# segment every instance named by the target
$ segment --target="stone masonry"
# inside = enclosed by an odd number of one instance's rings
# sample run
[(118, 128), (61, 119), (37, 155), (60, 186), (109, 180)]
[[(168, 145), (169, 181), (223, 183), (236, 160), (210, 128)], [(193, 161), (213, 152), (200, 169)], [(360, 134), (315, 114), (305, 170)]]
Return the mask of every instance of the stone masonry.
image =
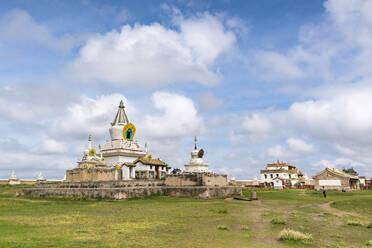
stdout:
[(132, 180), (130, 181), (116, 181), (94, 182), (66, 182), (54, 183), (42, 182), (35, 184), (35, 188), (28, 188), (23, 190), (24, 195), (49, 196), (72, 197), (103, 198), (112, 199), (118, 199), (116, 200), (141, 197), (153, 195), (163, 195), (188, 197), (205, 198), (224, 198), (242, 194), (241, 188), (237, 187), (225, 186), (220, 187), (212, 186), (167, 186), (164, 180)]

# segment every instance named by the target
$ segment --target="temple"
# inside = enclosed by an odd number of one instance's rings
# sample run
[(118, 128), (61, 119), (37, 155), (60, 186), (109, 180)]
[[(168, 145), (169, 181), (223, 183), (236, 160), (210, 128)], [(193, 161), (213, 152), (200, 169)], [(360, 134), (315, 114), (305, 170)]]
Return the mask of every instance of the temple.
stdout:
[(185, 165), (185, 169), (182, 173), (175, 172), (169, 173), (170, 166), (159, 158), (154, 158), (148, 152), (146, 143), (144, 151), (135, 139), (136, 129), (135, 125), (130, 122), (126, 114), (123, 101), (121, 101), (113, 121), (109, 129), (111, 139), (102, 146), (98, 146), (97, 152), (92, 143), (92, 135), (89, 136), (87, 146), (83, 153), (81, 160), (77, 161), (77, 167), (66, 171), (65, 180), (58, 183), (43, 182), (41, 175), (34, 188), (23, 189), (24, 194), (31, 195), (95, 197), (115, 199), (119, 200), (154, 195), (164, 195), (209, 198), (220, 198), (231, 197), (235, 195), (242, 195), (241, 187), (232, 187), (227, 185), (227, 175), (216, 174), (208, 169), (208, 164), (203, 161), (204, 149), (198, 149), (196, 136), (194, 148), (191, 152), (191, 160)]
[(140, 179), (160, 179), (165, 177), (170, 167), (159, 158), (153, 160), (152, 156), (142, 149), (134, 138), (136, 132), (136, 128), (134, 124), (130, 122), (126, 114), (123, 101), (121, 101), (114, 119), (109, 130), (111, 139), (105, 143), (101, 148), (100, 144), (98, 148), (98, 154), (92, 145), (92, 135), (89, 136), (87, 149), (83, 152), (83, 156), (81, 160), (77, 162), (77, 167), (66, 172), (66, 182), (72, 182), (97, 181), (130, 180), (135, 178)]
[(281, 162), (279, 160), (276, 162), (267, 164), (265, 170), (260, 170), (260, 181), (266, 185), (271, 186), (275, 185), (274, 184), (275, 178), (278, 178), (283, 181), (286, 185), (293, 186), (302, 183), (304, 183), (304, 180), (302, 172), (292, 164)]

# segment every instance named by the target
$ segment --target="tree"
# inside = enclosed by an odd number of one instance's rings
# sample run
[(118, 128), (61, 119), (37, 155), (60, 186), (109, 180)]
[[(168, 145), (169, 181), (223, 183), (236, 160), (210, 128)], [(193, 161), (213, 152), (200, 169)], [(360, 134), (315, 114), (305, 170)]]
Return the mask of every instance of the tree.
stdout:
[(351, 167), (349, 168), (345, 168), (344, 167), (343, 172), (353, 175), (358, 175), (358, 173), (354, 170), (355, 169)]

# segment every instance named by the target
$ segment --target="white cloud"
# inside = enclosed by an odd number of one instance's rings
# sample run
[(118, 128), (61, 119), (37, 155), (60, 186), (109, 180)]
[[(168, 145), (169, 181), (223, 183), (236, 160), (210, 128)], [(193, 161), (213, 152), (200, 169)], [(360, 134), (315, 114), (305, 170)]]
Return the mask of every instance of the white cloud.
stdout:
[(95, 99), (85, 96), (81, 96), (79, 102), (68, 105), (66, 114), (54, 119), (53, 123), (49, 126), (49, 132), (52, 137), (64, 137), (64, 139), (72, 138), (73, 139), (80, 139), (88, 137), (91, 133), (94, 139), (103, 139), (107, 133), (108, 128), (116, 113), (120, 100), (124, 100), (127, 112), (131, 113), (135, 113), (135, 108), (122, 94), (114, 94), (97, 96)]
[(272, 147), (267, 150), (267, 154), (271, 157), (275, 159), (287, 159), (293, 156), (293, 154), (287, 150), (287, 149), (280, 145), (277, 145)]
[[(28, 82), (22, 85), (9, 86), (7, 85), (0, 87), (0, 116), (4, 116), (7, 121), (16, 121), (37, 123), (48, 119), (54, 117), (64, 111), (64, 106), (66, 103), (75, 99), (74, 95), (64, 87), (58, 84), (48, 84), (50, 83), (38, 84)], [(59, 103), (57, 104), (50, 104), (52, 103)]]
[(339, 144), (335, 144), (334, 146), (336, 150), (340, 153), (344, 155), (347, 155), (352, 156), (358, 154), (355, 151), (350, 148), (343, 146)]
[(193, 136), (204, 131), (204, 124), (203, 119), (199, 116), (192, 100), (182, 95), (160, 91), (153, 93), (152, 100), (154, 107), (159, 111), (149, 115), (145, 115), (143, 120), (140, 125), (146, 137), (159, 139), (176, 138), (182, 138), (186, 136)]
[(301, 153), (304, 152), (314, 152), (315, 150), (315, 149), (312, 144), (308, 144), (304, 141), (300, 139), (294, 138), (290, 138), (286, 140), (288, 141), (287, 142), (288, 146), (292, 151)]
[(284, 52), (270, 51), (257, 51), (253, 53), (255, 64), (250, 65), (253, 67), (252, 72), (258, 70), (258, 74), (262, 79), (275, 81), (279, 79), (303, 79), (298, 83), (306, 82), (310, 79), (315, 79), (318, 81), (330, 83), (329, 80), (353, 80), (355, 77), (372, 76), (369, 61), (372, 54), (372, 19), (370, 14), (372, 10), (372, 5), (369, 1), (359, 0), (330, 0), (323, 3), (326, 9), (326, 13), (322, 19), (316, 23), (306, 23), (301, 27), (298, 38), (298, 44)]
[(59, 37), (52, 34), (47, 26), (38, 23), (25, 11), (18, 9), (14, 9), (3, 16), (0, 21), (0, 40), (9, 42), (14, 43), (20, 43), (30, 45), (30, 43), (34, 43), (42, 45), (50, 48), (59, 50), (64, 51), (69, 51), (72, 47), (76, 45), (77, 40), (73, 36), (67, 35)]
[(216, 109), (221, 106), (223, 105), (224, 101), (222, 98), (219, 98), (214, 95), (210, 92), (206, 92), (198, 96), (198, 106), (200, 110), (200, 111), (204, 112)]
[(33, 151), (37, 153), (55, 154), (62, 153), (66, 153), (68, 149), (67, 148), (66, 144), (62, 142), (60, 142), (56, 140), (46, 136), (42, 137), (40, 146), (34, 148)]
[(359, 88), (357, 83), (354, 90), (346, 89), (345, 91), (329, 92), (329, 98), (323, 98), (318, 100), (314, 100), (302, 102), (296, 102), (292, 104), (288, 111), (288, 118), (299, 127), (306, 130), (317, 138), (323, 139), (335, 142), (341, 140), (347, 142), (364, 143), (371, 144), (372, 136), (370, 131), (372, 128), (372, 104), (370, 100), (372, 96), (372, 88)]
[(304, 74), (299, 66), (292, 60), (288, 57), (275, 52), (269, 51), (256, 51), (254, 54), (255, 70), (255, 74), (260, 78), (264, 80), (270, 80), (293, 79), (298, 79), (304, 76)]
[(75, 78), (82, 81), (104, 81), (126, 85), (147, 85), (151, 86), (179, 82), (198, 82), (208, 84), (219, 82), (221, 78), (214, 66), (218, 57), (233, 49), (236, 39), (234, 33), (228, 29), (218, 17), (206, 13), (195, 17), (185, 19), (181, 18), (178, 24), (179, 30), (167, 28), (157, 23), (146, 25), (137, 24), (133, 26), (126, 25), (118, 32), (114, 30), (103, 35), (97, 35), (87, 40), (85, 46), (81, 48), (78, 58), (70, 63), (69, 68)]
[(365, 165), (361, 163), (348, 158), (338, 158), (334, 160), (321, 160), (313, 164), (313, 169), (321, 169), (326, 167), (331, 168), (336, 168), (341, 169), (351, 167), (365, 167)]
[(265, 114), (261, 113), (254, 113), (250, 115), (245, 117), (240, 123), (240, 127), (232, 132), (230, 136), (230, 139), (233, 144), (240, 144), (249, 142), (256, 143), (261, 143), (269, 138), (273, 127), (273, 125), (270, 120), (266, 118)]
[(260, 116), (257, 114), (253, 114), (253, 115), (244, 119), (241, 126), (243, 130), (247, 131), (249, 133), (253, 133), (258, 134), (256, 133), (262, 134), (266, 134), (272, 131), (272, 125), (269, 120), (265, 119), (265, 118)]

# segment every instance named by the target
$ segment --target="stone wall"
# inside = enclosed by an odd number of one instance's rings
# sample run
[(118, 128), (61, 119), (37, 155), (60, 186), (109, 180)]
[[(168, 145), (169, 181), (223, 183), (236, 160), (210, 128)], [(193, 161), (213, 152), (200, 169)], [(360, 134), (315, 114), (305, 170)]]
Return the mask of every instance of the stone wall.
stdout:
[(91, 168), (76, 168), (72, 170), (67, 170), (66, 173), (66, 181), (73, 182), (78, 182), (99, 181), (108, 181), (115, 180), (115, 168), (101, 168), (93, 167)]
[(219, 174), (211, 173), (189, 173), (185, 172), (180, 174), (174, 175), (168, 175), (165, 181), (166, 185), (169, 186), (227, 186), (227, 177), (228, 176)]
[(35, 184), (35, 188), (65, 188), (69, 189), (74, 188), (95, 188), (106, 189), (117, 188), (144, 187), (148, 187), (165, 186), (165, 184), (164, 180), (129, 180), (125, 181), (112, 181), (90, 182), (61, 182), (57, 183), (53, 182), (42, 182)]
[(233, 187), (229, 186), (223, 187), (216, 187), (200, 186), (178, 187), (167, 186), (166, 188), (165, 186), (165, 195), (176, 196), (181, 197), (185, 197), (208, 198), (223, 198), (237, 196), (241, 196), (242, 194), (242, 189), (239, 187)]
[(34, 188), (28, 188), (23, 190), (24, 195), (49, 196), (74, 197), (103, 198), (118, 199), (124, 199), (148, 196), (153, 195), (164, 195), (203, 198), (224, 198), (242, 194), (241, 188), (237, 187), (193, 186), (185, 186), (181, 187), (171, 186), (166, 186), (164, 180), (133, 180), (129, 181), (117, 181), (95, 182), (69, 182), (53, 183), (43, 182), (35, 184)]

